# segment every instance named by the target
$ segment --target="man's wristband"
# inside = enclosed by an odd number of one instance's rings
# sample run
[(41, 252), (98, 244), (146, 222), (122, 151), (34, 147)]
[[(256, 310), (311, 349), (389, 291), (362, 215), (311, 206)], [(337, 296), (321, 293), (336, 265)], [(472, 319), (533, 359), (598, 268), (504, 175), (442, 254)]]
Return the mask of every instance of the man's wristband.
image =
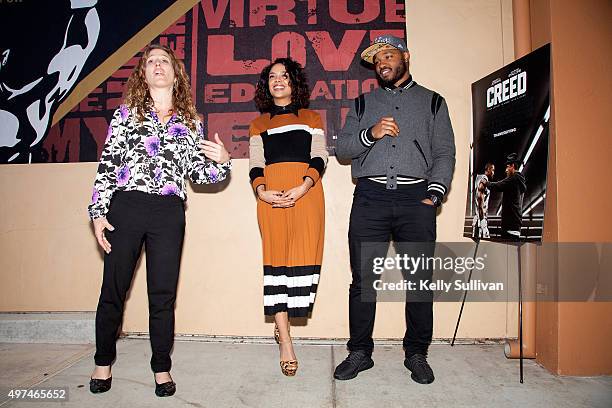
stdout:
[(437, 196), (439, 195), (434, 194), (430, 194), (428, 198), (430, 199), (435, 207), (439, 207), (441, 204), (441, 198)]

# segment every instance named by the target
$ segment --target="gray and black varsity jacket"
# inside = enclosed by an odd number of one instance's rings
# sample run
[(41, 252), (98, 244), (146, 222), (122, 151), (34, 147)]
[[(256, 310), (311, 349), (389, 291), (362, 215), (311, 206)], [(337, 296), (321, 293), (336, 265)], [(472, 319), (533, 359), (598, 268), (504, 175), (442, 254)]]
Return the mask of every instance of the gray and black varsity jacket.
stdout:
[[(455, 165), (455, 142), (447, 105), (443, 97), (411, 80), (407, 85), (393, 89), (381, 87), (360, 97), (350, 109), (346, 119), (345, 125), (337, 139), (335, 149), (338, 159), (352, 159), (351, 171), (353, 178), (386, 176), (386, 189), (397, 189), (397, 177), (421, 178), (427, 180), (429, 193), (437, 195), (441, 202), (450, 185)], [(401, 130), (397, 137), (386, 136), (376, 141), (371, 134), (371, 128), (383, 117), (393, 117)], [(362, 115), (360, 120), (357, 110), (359, 105)]]

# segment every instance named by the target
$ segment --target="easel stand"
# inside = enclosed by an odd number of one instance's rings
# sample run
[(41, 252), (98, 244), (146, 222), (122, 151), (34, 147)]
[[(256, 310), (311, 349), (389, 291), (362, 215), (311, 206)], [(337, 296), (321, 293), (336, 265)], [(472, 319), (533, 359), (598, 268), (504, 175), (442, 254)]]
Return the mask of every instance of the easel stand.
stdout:
[[(522, 283), (522, 268), (521, 249), (523, 245), (520, 241), (516, 243), (518, 258), (518, 287), (519, 327), (518, 339), (519, 345), (519, 378), (521, 385), (524, 381), (524, 363), (523, 330), (523, 298), (522, 294), (523, 290)], [(459, 314), (451, 343), (451, 347), (454, 346), (455, 341), (467, 296), (468, 291), (465, 289), (463, 296)], [(480, 239), (475, 240), (476, 245), (475, 246), (473, 258), (476, 258), (477, 253), (480, 241)], [(473, 267), (469, 272), (467, 283), (471, 282)]]
[[(464, 292), (462, 301), (459, 314), (456, 325), (453, 337), (451, 344), (451, 347), (454, 346), (455, 341), (458, 329), (462, 315), (467, 295), (468, 291), (466, 289)], [(476, 257), (480, 241), (479, 237), (478, 239), (475, 240), (476, 245), (475, 246), (473, 258), (474, 260)], [(473, 269), (474, 268), (470, 268), (470, 269), (467, 281), (468, 285), (471, 280)]]

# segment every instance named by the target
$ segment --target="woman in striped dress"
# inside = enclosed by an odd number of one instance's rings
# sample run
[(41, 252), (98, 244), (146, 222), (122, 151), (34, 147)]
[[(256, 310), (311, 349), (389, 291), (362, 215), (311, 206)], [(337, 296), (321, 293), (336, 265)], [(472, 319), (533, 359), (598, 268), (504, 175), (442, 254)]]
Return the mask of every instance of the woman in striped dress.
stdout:
[(280, 348), (281, 369), (284, 375), (291, 376), (297, 372), (297, 360), (294, 352), (289, 330), (289, 317), (307, 317), (312, 310), (320, 274), (324, 234), (324, 196), (320, 177), (326, 165), (328, 156), (321, 117), (315, 112), (307, 109), (310, 95), (305, 76), (300, 64), (288, 58), (280, 58), (263, 70), (257, 85), (255, 103), (262, 114), (250, 124), (250, 180), (258, 198), (257, 207), (258, 221), (262, 238), (264, 273), (264, 313), (275, 318), (275, 336)]

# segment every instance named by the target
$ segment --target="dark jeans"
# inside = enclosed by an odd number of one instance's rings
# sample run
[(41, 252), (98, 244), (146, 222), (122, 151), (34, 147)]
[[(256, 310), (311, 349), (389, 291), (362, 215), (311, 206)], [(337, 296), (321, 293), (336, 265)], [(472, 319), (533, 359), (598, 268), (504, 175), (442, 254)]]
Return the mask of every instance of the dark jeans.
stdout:
[(110, 365), (116, 357), (116, 341), (122, 321), (126, 296), (132, 281), (134, 272), (144, 242), (146, 250), (147, 286), (149, 305), (149, 328), (152, 351), (151, 366), (154, 372), (170, 371), (171, 365), (170, 353), (173, 347), (174, 335), (174, 311), (185, 224), (185, 218), (183, 202), (178, 196), (161, 196), (135, 191), (116, 192), (107, 215), (108, 222), (116, 228), (113, 232), (105, 231), (106, 236), (112, 247), (110, 254), (104, 254), (104, 276), (96, 316), (96, 345), (95, 364), (102, 366)]
[[(357, 184), (350, 216), (349, 237), (350, 257), (352, 272), (352, 281), (349, 292), (350, 339), (347, 345), (350, 351), (364, 350), (371, 354), (374, 345), (372, 337), (376, 310), (376, 292), (372, 283), (379, 277), (363, 265), (372, 265), (372, 256), (386, 257), (391, 238), (396, 244), (396, 253), (406, 253), (411, 256), (433, 256), (436, 234), (436, 208), (420, 202), (427, 195), (425, 182), (412, 185), (402, 186), (396, 190), (387, 190), (384, 185), (360, 178)], [(417, 301), (407, 299), (405, 306), (406, 331), (403, 342), (406, 357), (418, 353), (426, 355), (432, 339), (433, 321), (433, 293), (429, 291), (413, 292), (407, 290), (407, 297), (416, 297)], [(422, 269), (411, 279), (431, 279), (432, 270)], [(377, 242), (375, 251), (363, 251), (363, 247)], [(412, 242), (419, 245), (404, 244)]]

